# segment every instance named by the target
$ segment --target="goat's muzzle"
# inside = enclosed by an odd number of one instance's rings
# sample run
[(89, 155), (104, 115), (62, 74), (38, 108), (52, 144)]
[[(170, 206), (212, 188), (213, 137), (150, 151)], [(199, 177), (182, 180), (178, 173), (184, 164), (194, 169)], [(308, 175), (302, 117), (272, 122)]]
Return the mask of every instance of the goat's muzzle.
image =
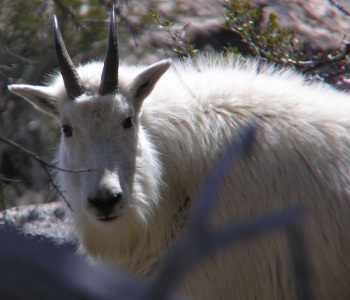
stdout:
[(101, 221), (110, 221), (115, 219), (119, 216), (120, 212), (124, 205), (122, 203), (122, 192), (106, 191), (102, 192), (98, 192), (96, 196), (88, 198), (88, 203), (90, 207), (95, 209), (97, 213), (97, 219)]

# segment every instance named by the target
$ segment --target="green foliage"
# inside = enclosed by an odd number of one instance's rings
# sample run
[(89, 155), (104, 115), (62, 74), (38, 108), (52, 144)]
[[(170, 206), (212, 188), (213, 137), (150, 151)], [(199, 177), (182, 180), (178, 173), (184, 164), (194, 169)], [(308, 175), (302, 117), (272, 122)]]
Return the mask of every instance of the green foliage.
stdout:
[(228, 0), (226, 6), (226, 19), (224, 25), (224, 27), (235, 32), (237, 32), (248, 45), (255, 55), (274, 61), (284, 63), (291, 61), (297, 61), (301, 60), (305, 57), (302, 52), (302, 48), (294, 30), (289, 28), (281, 28), (278, 23), (276, 14), (271, 13), (266, 23), (267, 24), (262, 24), (262, 16), (261, 9), (252, 7), (249, 1), (235, 0)]
[(167, 28), (173, 25), (173, 23), (169, 20), (166, 18), (161, 14), (159, 12), (156, 8), (151, 8), (150, 11), (149, 15), (155, 22), (157, 24), (162, 27)]
[(166, 30), (172, 39), (173, 43), (172, 47), (176, 54), (180, 57), (195, 57), (198, 53), (197, 47), (182, 36), (182, 31), (171, 30), (173, 23), (169, 20), (163, 15), (155, 8), (151, 8), (149, 15), (158, 26)]

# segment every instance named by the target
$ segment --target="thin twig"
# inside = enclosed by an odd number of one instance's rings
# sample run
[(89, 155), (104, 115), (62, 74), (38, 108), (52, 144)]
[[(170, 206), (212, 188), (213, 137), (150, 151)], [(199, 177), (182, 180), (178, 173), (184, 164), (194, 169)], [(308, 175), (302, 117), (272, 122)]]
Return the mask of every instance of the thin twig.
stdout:
[(334, 56), (329, 55), (328, 54), (327, 59), (319, 60), (311, 61), (313, 60), (307, 61), (297, 61), (289, 60), (289, 63), (298, 67), (306, 69), (306, 71), (310, 71), (324, 66), (330, 64), (343, 60), (346, 56), (350, 54), (350, 42), (346, 41), (344, 43), (343, 50), (338, 54)]
[[(8, 48), (7, 44), (6, 44), (4, 36), (6, 35), (0, 30), (0, 45), (1, 49), (0, 49), (4, 54), (5, 58), (7, 56), (11, 56), (23, 63), (28, 64), (35, 64), (35, 62), (34, 61), (17, 54), (13, 52), (13, 50)], [(4, 66), (1, 67), (5, 68), (9, 68), (10, 67)]]
[(46, 174), (50, 183), (53, 187), (54, 189), (63, 200), (71, 211), (73, 211), (73, 210), (68, 200), (64, 195), (60, 188), (55, 182), (52, 177), (50, 173), (47, 169), (47, 166), (42, 163), (44, 162), (39, 162)]
[(39, 155), (24, 148), (13, 141), (6, 138), (2, 136), (0, 136), (0, 141), (1, 141), (17, 149), (33, 158), (40, 164), (47, 176), (50, 183), (53, 187), (55, 191), (56, 191), (66, 204), (71, 211), (73, 211), (73, 210), (69, 202), (63, 194), (59, 187), (54, 181), (51, 174), (50, 173), (47, 168), (56, 168), (62, 171), (64, 170), (62, 169), (57, 167), (43, 160)]
[(65, 172), (74, 172), (72, 173), (79, 172), (87, 172), (94, 171), (94, 169), (76, 169), (78, 170), (67, 169), (61, 168), (53, 164), (49, 163), (41, 158), (40, 156), (33, 152), (24, 148), (15, 142), (2, 136), (0, 136), (0, 141), (1, 141), (17, 149), (33, 158), (40, 163), (45, 166), (49, 168), (54, 169)]
[(80, 22), (78, 22), (76, 17), (73, 11), (69, 8), (64, 5), (61, 1), (57, 0), (53, 0), (53, 1), (60, 9), (65, 16), (69, 16), (71, 20), (72, 20), (76, 27), (76, 29), (82, 28)]
[(15, 183), (19, 183), (22, 181), (18, 180), (4, 177), (0, 177), (0, 182), (10, 183), (11, 184)]
[(50, 173), (48, 169), (54, 169), (65, 172), (84, 172), (93, 171), (93, 169), (89, 169), (71, 170), (58, 167), (57, 166), (47, 162), (40, 157), (40, 156), (35, 153), (24, 148), (15, 142), (6, 138), (2, 136), (0, 136), (0, 141), (1, 141), (11, 146), (20, 151), (33, 158), (40, 164), (47, 176), (50, 183), (53, 187), (54, 189), (59, 195), (67, 205), (70, 210), (73, 211), (72, 207), (67, 199), (64, 195), (63, 191), (61, 191), (59, 186), (56, 184)]
[(338, 3), (336, 2), (338, 1), (333, 0), (329, 0), (329, 3), (334, 6), (340, 11), (346, 15), (346, 16), (350, 17), (350, 12), (346, 9), (345, 8), (345, 7)]

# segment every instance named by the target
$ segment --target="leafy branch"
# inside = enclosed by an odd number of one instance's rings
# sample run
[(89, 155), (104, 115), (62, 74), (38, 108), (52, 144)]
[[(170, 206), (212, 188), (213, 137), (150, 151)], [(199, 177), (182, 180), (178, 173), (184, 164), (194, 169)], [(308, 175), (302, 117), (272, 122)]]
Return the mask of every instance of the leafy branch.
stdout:
[[(262, 6), (255, 7), (247, 1), (237, 0), (226, 0), (224, 5), (226, 9), (226, 17), (224, 27), (237, 33), (241, 36), (243, 40), (258, 58), (291, 67), (307, 75), (310, 80), (319, 80), (333, 85), (339, 88), (350, 89), (350, 86), (344, 76), (350, 73), (349, 59), (350, 49), (350, 42), (344, 41), (342, 49), (328, 53), (320, 53), (313, 55), (312, 59), (306, 60), (304, 45), (300, 41), (294, 29), (290, 28), (281, 28), (277, 20), (277, 16), (271, 12), (265, 25), (262, 21)], [(236, 51), (234, 48), (228, 50), (229, 52)], [(337, 4), (338, 9), (343, 8)], [(348, 13), (344, 8), (343, 13)], [(330, 1), (335, 5), (336, 1)]]
[(157, 9), (153, 8), (150, 11), (149, 15), (160, 28), (166, 31), (169, 35), (173, 42), (173, 49), (179, 57), (189, 57), (194, 58), (198, 54), (198, 50), (197, 50), (195, 45), (190, 43), (183, 35), (184, 32), (189, 24), (187, 24), (180, 30), (172, 30), (173, 23), (169, 20), (161, 13)]
[(270, 13), (266, 26), (262, 24), (262, 6), (258, 7), (253, 7), (248, 1), (234, 0), (227, 0), (225, 3), (226, 13), (224, 27), (237, 33), (241, 36), (243, 40), (250, 48), (256, 56), (277, 62), (286, 63), (291, 60), (296, 61), (301, 60), (304, 56), (301, 50), (300, 43), (294, 30), (290, 28), (281, 28), (277, 20), (277, 15)]

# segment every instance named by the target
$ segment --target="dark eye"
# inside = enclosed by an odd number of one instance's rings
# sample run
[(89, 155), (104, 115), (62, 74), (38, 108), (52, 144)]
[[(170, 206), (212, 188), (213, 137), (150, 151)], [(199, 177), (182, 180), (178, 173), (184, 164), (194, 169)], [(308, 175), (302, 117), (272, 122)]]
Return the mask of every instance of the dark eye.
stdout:
[(73, 130), (71, 126), (67, 125), (62, 125), (62, 129), (63, 133), (65, 136), (65, 137), (69, 137), (72, 136), (72, 132)]
[(131, 117), (126, 118), (123, 122), (123, 128), (126, 129), (131, 128), (133, 125), (133, 118)]

